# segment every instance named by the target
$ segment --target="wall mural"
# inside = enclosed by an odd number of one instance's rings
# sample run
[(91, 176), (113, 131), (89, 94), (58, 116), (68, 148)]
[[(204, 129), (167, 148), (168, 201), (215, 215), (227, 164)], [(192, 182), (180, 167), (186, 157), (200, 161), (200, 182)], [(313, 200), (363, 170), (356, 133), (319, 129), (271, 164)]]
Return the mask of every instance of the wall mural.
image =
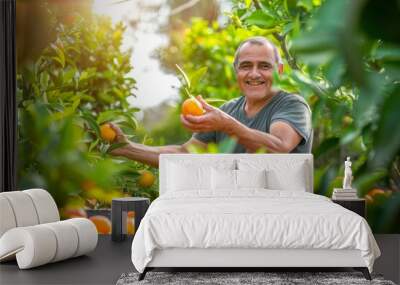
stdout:
[[(352, 160), (352, 184), (360, 198), (366, 198), (369, 225), (375, 233), (400, 233), (400, 105), (400, 50), (399, 31), (390, 26), (390, 14), (383, 13), (391, 4), (366, 1), (359, 5), (354, 1), (247, 1), (198, 1), (166, 0), (139, 4), (135, 1), (90, 1), (27, 1), (17, 0), (18, 114), (18, 189), (41, 187), (48, 190), (55, 199), (63, 218), (87, 217), (94, 221), (100, 234), (110, 234), (110, 204), (113, 197), (137, 196), (155, 199), (158, 195), (158, 169), (120, 155), (127, 142), (117, 138), (116, 126), (126, 135), (125, 139), (149, 146), (159, 146), (185, 143), (192, 134), (183, 127), (180, 118), (181, 112), (201, 112), (193, 96), (200, 94), (210, 104), (216, 107), (240, 95), (235, 72), (232, 66), (235, 51), (241, 41), (251, 36), (265, 36), (278, 47), (284, 64), (283, 74), (275, 73), (274, 82), (275, 87), (303, 96), (312, 109), (314, 170), (314, 188), (316, 193), (331, 197), (335, 188), (342, 188), (346, 156)], [(209, 144), (205, 150), (192, 146), (190, 152), (232, 152), (232, 140), (217, 144)], [(126, 215), (129, 234), (134, 232), (134, 211)], [(257, 152), (269, 152), (264, 147)]]

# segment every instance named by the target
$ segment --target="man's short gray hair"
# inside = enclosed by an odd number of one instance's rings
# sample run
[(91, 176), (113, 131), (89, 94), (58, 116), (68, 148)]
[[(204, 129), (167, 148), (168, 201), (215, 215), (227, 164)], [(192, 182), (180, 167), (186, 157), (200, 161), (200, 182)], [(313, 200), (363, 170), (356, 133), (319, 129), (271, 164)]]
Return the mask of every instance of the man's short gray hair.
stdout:
[(281, 64), (282, 62), (278, 49), (274, 43), (264, 37), (260, 36), (254, 36), (256, 37), (251, 37), (241, 42), (235, 52), (233, 65), (235, 70), (236, 70), (238, 64), (239, 58), (239, 54), (241, 50), (242, 47), (247, 43), (259, 45), (269, 45), (273, 48), (275, 63), (277, 64)]

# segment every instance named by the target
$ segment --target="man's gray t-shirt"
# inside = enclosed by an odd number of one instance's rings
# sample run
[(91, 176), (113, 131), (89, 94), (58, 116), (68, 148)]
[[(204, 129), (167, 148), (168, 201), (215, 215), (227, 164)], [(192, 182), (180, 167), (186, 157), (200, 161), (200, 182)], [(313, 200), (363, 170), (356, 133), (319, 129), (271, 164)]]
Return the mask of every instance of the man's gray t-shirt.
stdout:
[[(281, 91), (272, 98), (270, 102), (263, 107), (256, 115), (250, 118), (247, 116), (244, 110), (246, 100), (244, 96), (231, 100), (222, 105), (220, 109), (248, 127), (257, 130), (269, 133), (271, 124), (278, 121), (286, 122), (290, 125), (301, 135), (302, 139), (300, 143), (292, 151), (292, 153), (310, 153), (312, 144), (313, 133), (311, 119), (311, 112), (309, 107), (305, 100), (300, 96)], [(227, 138), (227, 134), (220, 132), (214, 131), (212, 132), (202, 132), (193, 134), (194, 138), (205, 143), (218, 143)], [(237, 143), (233, 153), (246, 153), (245, 147)]]

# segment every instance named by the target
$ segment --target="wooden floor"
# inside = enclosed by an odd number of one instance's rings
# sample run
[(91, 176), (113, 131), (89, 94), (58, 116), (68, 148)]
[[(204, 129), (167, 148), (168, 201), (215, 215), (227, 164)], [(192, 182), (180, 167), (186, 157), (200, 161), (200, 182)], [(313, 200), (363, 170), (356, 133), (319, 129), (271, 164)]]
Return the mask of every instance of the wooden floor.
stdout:
[(0, 264), (0, 285), (33, 284), (115, 284), (122, 273), (135, 271), (130, 258), (132, 238), (126, 240), (122, 242), (112, 242), (110, 236), (100, 235), (98, 244), (95, 250), (88, 255), (62, 261), (27, 270), (19, 270), (16, 262), (9, 262)]
[[(115, 284), (122, 273), (135, 271), (130, 257), (132, 238), (126, 240), (122, 242), (112, 242), (109, 236), (99, 236), (99, 241), (96, 250), (86, 256), (83, 256), (27, 270), (19, 270), (15, 261), (0, 264), (0, 285), (30, 284), (34, 285), (49, 284)], [(385, 279), (394, 281), (396, 284), (400, 284), (400, 235), (374, 235), (382, 252), (382, 256), (376, 260), (374, 268), (374, 273), (384, 274)]]

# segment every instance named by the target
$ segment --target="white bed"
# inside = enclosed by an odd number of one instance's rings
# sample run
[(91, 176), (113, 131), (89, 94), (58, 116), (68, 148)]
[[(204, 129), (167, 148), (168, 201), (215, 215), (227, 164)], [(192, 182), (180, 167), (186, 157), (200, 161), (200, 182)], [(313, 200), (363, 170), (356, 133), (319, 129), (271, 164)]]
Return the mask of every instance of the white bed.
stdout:
[(141, 274), (140, 279), (144, 278), (146, 271), (156, 267), (347, 267), (361, 268), (367, 279), (372, 269), (374, 260), (381, 254), (367, 222), (360, 216), (332, 202), (328, 198), (313, 194), (313, 162), (312, 155), (304, 154), (251, 154), (204, 154), (200, 155), (186, 154), (166, 154), (160, 156), (160, 196), (151, 205), (139, 227), (132, 244), (132, 260), (135, 267)]

